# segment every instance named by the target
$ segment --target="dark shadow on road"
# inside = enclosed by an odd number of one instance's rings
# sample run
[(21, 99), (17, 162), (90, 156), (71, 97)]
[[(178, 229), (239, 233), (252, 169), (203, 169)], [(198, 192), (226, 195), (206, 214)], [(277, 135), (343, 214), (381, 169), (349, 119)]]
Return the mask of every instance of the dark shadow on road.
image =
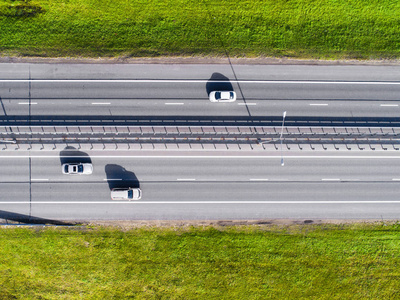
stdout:
[(0, 226), (1, 224), (8, 225), (15, 225), (17, 224), (11, 222), (15, 222), (27, 224), (46, 225), (57, 225), (70, 226), (77, 225), (77, 223), (60, 221), (58, 220), (47, 219), (38, 217), (35, 217), (23, 214), (15, 213), (7, 211), (0, 210), (0, 220), (4, 220), (4, 224), (0, 222)]
[(138, 179), (134, 172), (128, 171), (126, 169), (119, 165), (113, 164), (107, 164), (105, 167), (105, 171), (107, 179), (108, 184), (110, 189), (111, 190), (115, 188), (140, 188), (140, 184)]
[(207, 81), (206, 86), (207, 95), (214, 91), (234, 91), (233, 87), (230, 81), (227, 77), (220, 73), (213, 73), (210, 79)]
[(61, 165), (67, 163), (92, 163), (91, 159), (87, 153), (80, 151), (75, 148), (71, 146), (67, 146), (64, 150), (60, 151), (60, 159)]
[(0, 96), (0, 101), (2, 109), (4, 113), (4, 116), (7, 117), (7, 115), (3, 101), (1, 97)]
[[(275, 116), (251, 116), (220, 115), (207, 116), (191, 115), (176, 115), (162, 116), (156, 115), (126, 116), (106, 116), (102, 115), (84, 116), (59, 116), (37, 115), (28, 120), (27, 116), (16, 116), (8, 117), (0, 116), (0, 126), (7, 126), (87, 126), (88, 122), (91, 126), (199, 126), (199, 121), (204, 126), (236, 126), (239, 124), (245, 126), (281, 126), (282, 122), (282, 114)], [(389, 127), (398, 126), (400, 122), (400, 117), (333, 117), (297, 116), (292, 114), (285, 119), (285, 125), (290, 126), (336, 126), (341, 127), (348, 126), (371, 127)], [(71, 149), (80, 152), (73, 147), (68, 147), (65, 155), (70, 156)]]

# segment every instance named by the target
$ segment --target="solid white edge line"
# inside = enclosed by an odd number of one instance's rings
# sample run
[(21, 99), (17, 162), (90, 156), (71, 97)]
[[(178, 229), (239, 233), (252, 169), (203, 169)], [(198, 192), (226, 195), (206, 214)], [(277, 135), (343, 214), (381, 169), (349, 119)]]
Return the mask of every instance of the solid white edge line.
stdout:
[(340, 179), (338, 178), (325, 178), (321, 179), (321, 181), (340, 181)]
[[(159, 79), (152, 80), (146, 79), (79, 79), (0, 79), (0, 82), (36, 82), (40, 83), (43, 82), (48, 83), (46, 82), (53, 83), (51, 82), (60, 83), (68, 82), (75, 83), (102, 83), (106, 82), (121, 83), (216, 83), (225, 82), (227, 81), (211, 80), (189, 80)], [(400, 81), (332, 81), (318, 81), (312, 80), (308, 81), (284, 80), (237, 80), (231, 79), (230, 82), (235, 83), (276, 83), (280, 84), (284, 83), (293, 84), (350, 84), (373, 85), (400, 85)]]
[(194, 181), (197, 179), (189, 178), (178, 178), (177, 181)]
[(392, 181), (400, 181), (400, 178), (393, 178)]
[(381, 107), (397, 107), (400, 105), (394, 104), (380, 104)]
[(109, 105), (112, 103), (108, 102), (107, 103), (105, 102), (93, 102), (90, 104), (95, 105)]
[(17, 104), (22, 105), (30, 105), (28, 104), (35, 105), (39, 103), (34, 102), (28, 103), (30, 102), (20, 102)]
[(11, 201), (4, 202), (0, 202), (0, 205), (5, 204), (14, 204), (12, 205), (21, 204), (55, 204), (59, 205), (66, 204), (133, 204), (138, 205), (142, 204), (146, 205), (159, 204), (369, 204), (367, 203), (376, 204), (400, 204), (400, 200), (386, 200), (380, 201), (376, 200), (366, 201), (361, 200), (359, 201), (343, 201), (339, 200), (327, 201), (322, 201), (316, 200), (318, 201), (146, 201), (103, 201), (95, 201), (91, 202), (87, 201), (67, 201), (63, 202), (39, 201), (9, 202)]
[(312, 104), (312, 103), (308, 105), (313, 106), (328, 106), (328, 104), (322, 104), (324, 103), (318, 104)]
[[(166, 158), (170, 159), (174, 158), (179, 159), (275, 159), (280, 157), (279, 155), (275, 156), (265, 156), (247, 155), (239, 156), (241, 155), (229, 156), (209, 156), (205, 155), (199, 156), (193, 155), (187, 156), (183, 155), (183, 156), (158, 155), (154, 156), (128, 155), (115, 156), (111, 155), (91, 155), (91, 157), (96, 158), (109, 158), (114, 159), (121, 158), (135, 158), (148, 159), (159, 158), (164, 159)], [(400, 159), (400, 155), (396, 156), (286, 156), (285, 159), (350, 159)], [(46, 155), (36, 155), (32, 154), (30, 155), (6, 155), (4, 156), (0, 155), (0, 159), (3, 158), (7, 159), (10, 158), (55, 158), (59, 157), (59, 153), (52, 156)], [(67, 157), (72, 157), (70, 156), (64, 156)], [(185, 150), (181, 150), (184, 152)]]

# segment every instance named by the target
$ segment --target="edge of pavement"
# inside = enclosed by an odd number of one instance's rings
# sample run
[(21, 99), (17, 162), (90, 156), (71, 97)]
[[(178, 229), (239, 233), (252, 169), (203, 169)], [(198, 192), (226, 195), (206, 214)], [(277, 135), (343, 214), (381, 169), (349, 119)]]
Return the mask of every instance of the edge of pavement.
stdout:
[(90, 228), (93, 229), (96, 227), (108, 227), (117, 228), (123, 231), (138, 228), (174, 228), (189, 229), (194, 227), (198, 228), (211, 227), (221, 230), (231, 227), (252, 227), (261, 230), (270, 230), (292, 226), (305, 227), (331, 225), (381, 225), (385, 226), (397, 224), (398, 220), (384, 219), (295, 219), (256, 219), (252, 220), (248, 219), (216, 220), (131, 220), (93, 220), (89, 221), (81, 220), (57, 221), (58, 224), (46, 223), (47, 222), (39, 223), (35, 222), (29, 223), (29, 220), (25, 222), (5, 219), (0, 219), (0, 225), (1, 229), (12, 228), (16, 226), (25, 226), (29, 227), (36, 226), (41, 226), (45, 227), (52, 226), (71, 226), (77, 229), (81, 228), (85, 230)]
[(387, 65), (400, 66), (400, 59), (386, 60), (330, 60), (308, 59), (295, 59), (284, 57), (280, 58), (274, 57), (256, 57), (252, 58), (242, 57), (224, 57), (202, 56), (182, 56), (160, 57), (142, 57), (132, 58), (120, 57), (110, 58), (102, 57), (96, 58), (74, 57), (36, 57), (0, 56), (0, 63), (42, 63), (55, 64), (59, 63), (68, 64), (223, 64), (246, 65)]

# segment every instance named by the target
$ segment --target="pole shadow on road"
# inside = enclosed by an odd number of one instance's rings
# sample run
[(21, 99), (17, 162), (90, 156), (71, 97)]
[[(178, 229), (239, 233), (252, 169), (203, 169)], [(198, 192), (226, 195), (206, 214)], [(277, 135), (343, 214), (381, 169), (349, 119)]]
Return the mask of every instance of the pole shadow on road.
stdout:
[(113, 164), (107, 164), (105, 167), (105, 171), (107, 179), (108, 184), (110, 189), (111, 190), (115, 188), (140, 188), (140, 184), (138, 179), (134, 172), (128, 171), (126, 169), (119, 165)]
[[(233, 87), (230, 81), (227, 77), (220, 73), (214, 72), (211, 77), (207, 82), (206, 85), (206, 89), (208, 96), (211, 92), (216, 91), (234, 91)], [(218, 81), (219, 82), (214, 82), (214, 81)]]
[(48, 219), (22, 214), (6, 211), (0, 210), (0, 219), (4, 220), (6, 225), (10, 223), (7, 222), (11, 221), (28, 224), (32, 224), (45, 225), (47, 224), (52, 225), (63, 225), (67, 226), (72, 225), (77, 225), (72, 222), (65, 222), (57, 220)]
[(66, 148), (61, 151), (60, 152), (60, 159), (61, 165), (67, 163), (92, 163), (90, 156), (86, 153), (78, 150), (75, 148), (71, 146), (67, 146)]

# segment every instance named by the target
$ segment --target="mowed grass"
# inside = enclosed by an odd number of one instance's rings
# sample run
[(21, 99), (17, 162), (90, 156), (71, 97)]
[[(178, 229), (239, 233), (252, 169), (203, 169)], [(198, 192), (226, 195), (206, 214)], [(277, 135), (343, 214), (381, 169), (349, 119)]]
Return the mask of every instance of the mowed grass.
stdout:
[(348, 58), (363, 59), (379, 59), (398, 58), (400, 54), (400, 0), (354, 0), (348, 1), (330, 0), (145, 0), (0, 0), (0, 54), (4, 56), (8, 55), (39, 56), (124, 57), (194, 55), (231, 56), (274, 56), (283, 57), (344, 59)]
[(121, 231), (114, 228), (0, 228), (0, 299), (397, 299), (400, 295), (400, 228), (398, 224), (386, 225), (317, 225), (256, 227), (156, 228), (144, 228)]

